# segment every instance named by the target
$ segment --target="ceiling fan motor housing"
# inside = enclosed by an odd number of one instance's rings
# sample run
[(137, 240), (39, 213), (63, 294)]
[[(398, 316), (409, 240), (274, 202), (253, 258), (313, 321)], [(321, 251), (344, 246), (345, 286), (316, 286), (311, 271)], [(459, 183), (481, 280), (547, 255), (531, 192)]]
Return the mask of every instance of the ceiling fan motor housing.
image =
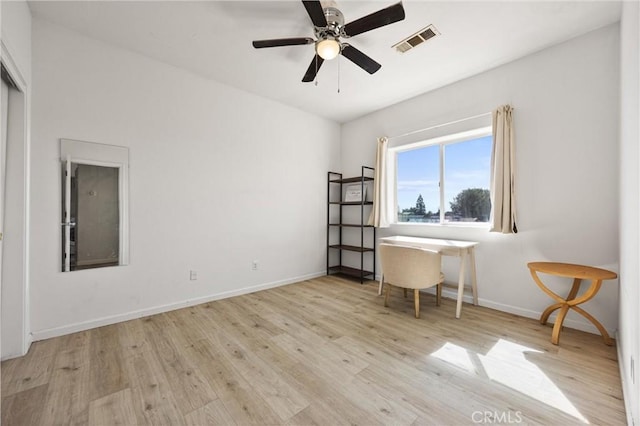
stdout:
[(341, 11), (334, 7), (328, 7), (323, 9), (324, 13), (327, 23), (326, 27), (315, 27), (317, 38), (322, 39), (326, 38), (327, 36), (331, 36), (335, 38), (339, 37), (344, 36), (342, 29), (344, 25), (344, 16)]

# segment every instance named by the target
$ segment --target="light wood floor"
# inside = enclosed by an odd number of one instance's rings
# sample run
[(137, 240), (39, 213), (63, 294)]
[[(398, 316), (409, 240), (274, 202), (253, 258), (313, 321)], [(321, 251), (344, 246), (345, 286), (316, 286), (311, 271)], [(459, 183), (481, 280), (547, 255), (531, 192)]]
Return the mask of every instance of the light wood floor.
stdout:
[(426, 295), (421, 298), (421, 319), (413, 318), (413, 298), (404, 299), (399, 289), (392, 296), (389, 308), (383, 308), (383, 298), (377, 296), (377, 283), (359, 284), (331, 276), (34, 343), (27, 356), (2, 363), (2, 425), (88, 424), (92, 425), (133, 424), (173, 425), (238, 424), (399, 425), (496, 423), (625, 425), (625, 418), (615, 348), (602, 344), (602, 337), (565, 328), (559, 346), (550, 344), (551, 328), (536, 321), (465, 304), (461, 319), (455, 320), (455, 301), (444, 299), (441, 307), (436, 307), (434, 297)]

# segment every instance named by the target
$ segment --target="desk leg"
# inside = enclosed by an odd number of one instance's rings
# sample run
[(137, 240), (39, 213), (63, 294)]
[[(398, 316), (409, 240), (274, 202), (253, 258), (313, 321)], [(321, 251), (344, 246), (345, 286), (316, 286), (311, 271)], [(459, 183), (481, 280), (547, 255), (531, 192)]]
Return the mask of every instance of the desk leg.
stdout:
[(598, 322), (595, 318), (585, 311), (577, 306), (572, 306), (572, 308), (593, 323), (600, 332), (606, 345), (610, 346), (614, 345), (614, 342), (608, 334), (606, 330), (599, 321)]
[(569, 301), (575, 299), (580, 287), (581, 283), (581, 279), (575, 278), (573, 282), (572, 287), (566, 299), (559, 303), (554, 304), (545, 309), (540, 318), (540, 322), (543, 326), (546, 324), (549, 317), (554, 311), (560, 308), (565, 305)]
[(611, 339), (606, 330), (595, 318), (585, 311), (577, 306), (588, 301), (596, 295), (601, 285), (602, 280), (592, 280), (590, 286), (580, 298), (575, 299), (576, 292), (574, 293), (572, 288), (572, 294), (574, 299), (568, 300), (569, 307), (574, 310), (593, 323), (600, 332), (604, 340), (605, 344), (610, 346), (614, 344), (613, 338)]
[(476, 273), (475, 252), (475, 248), (471, 247), (469, 250), (470, 257), (471, 279), (472, 285), (473, 303), (476, 307), (478, 305), (477, 282)]
[(578, 292), (580, 288), (581, 283), (581, 279), (579, 278), (575, 278), (573, 282), (572, 287), (566, 299), (568, 301), (575, 299)]
[(465, 265), (467, 250), (462, 250), (461, 254), (459, 275), (458, 290), (457, 301), (456, 314), (456, 318), (459, 319), (461, 314), (463, 294), (464, 292), (464, 279), (465, 271), (466, 263)]
[(553, 329), (552, 334), (552, 338), (551, 340), (552, 344), (557, 345), (559, 344), (560, 331), (561, 331), (564, 320), (569, 310), (569, 305), (564, 304), (562, 307), (556, 318)]
[(565, 304), (563, 303), (558, 303), (551, 305), (545, 309), (540, 318), (540, 322), (543, 326), (544, 325), (546, 324), (550, 315), (556, 310), (560, 308)]

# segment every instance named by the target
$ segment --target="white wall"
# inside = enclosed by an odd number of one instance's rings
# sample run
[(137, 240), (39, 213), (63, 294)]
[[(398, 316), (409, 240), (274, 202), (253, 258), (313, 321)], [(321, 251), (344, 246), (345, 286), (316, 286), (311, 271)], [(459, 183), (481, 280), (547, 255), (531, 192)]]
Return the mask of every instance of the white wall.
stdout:
[[(621, 151), (620, 157), (620, 303), (618, 345), (621, 374), (629, 423), (640, 424), (640, 376), (638, 372), (640, 357), (640, 292), (638, 288), (640, 277), (640, 244), (640, 176), (638, 172), (640, 161), (640, 87), (639, 83), (640, 73), (640, 8), (638, 2), (624, 2), (621, 23), (621, 74), (620, 91), (621, 95), (620, 128)], [(631, 370), (631, 358), (635, 362), (635, 372)]]
[(7, 162), (2, 263), (1, 355), (2, 359), (26, 354), (30, 343), (28, 309), (29, 304), (28, 295), (29, 288), (28, 265), (28, 249), (29, 179), (29, 148), (31, 72), (31, 16), (26, 1), (1, 2), (2, 14), (1, 23), (2, 61), (8, 69), (20, 90), (11, 90), (9, 94), (9, 130), (7, 146)]
[[(339, 124), (217, 83), (133, 53), (85, 37), (34, 18), (33, 27), (33, 79), (36, 89), (33, 100), (32, 209), (32, 328), (35, 340), (212, 298), (322, 274), (325, 267), (326, 172), (339, 166)], [(59, 137), (125, 146), (130, 149), (130, 266), (60, 273), (60, 226)], [(191, 268), (199, 273), (197, 281), (188, 281)], [(250, 271), (251, 261), (259, 260), (259, 271)]]
[(27, 84), (30, 80), (31, 72), (31, 16), (26, 0), (18, 0), (16, 1), (5, 1), (1, 2), (0, 7), (2, 11), (1, 32), (2, 42), (7, 48), (13, 60), (27, 82)]
[[(378, 233), (378, 237), (400, 234), (479, 241), (477, 257), (480, 304), (535, 318), (552, 302), (534, 283), (526, 266), (527, 262), (548, 260), (592, 265), (618, 271), (618, 190), (619, 30), (617, 25), (607, 27), (435, 91), (427, 93), (343, 125), (342, 132), (342, 170), (348, 174), (358, 174), (360, 165), (375, 165), (375, 139), (382, 135), (392, 136), (488, 112), (502, 104), (513, 104), (516, 140), (518, 235), (491, 234), (485, 229), (415, 225), (397, 225)], [(618, 282), (606, 281), (596, 298), (584, 305), (612, 334), (617, 327)], [(598, 332), (588, 321), (570, 311), (565, 326)], [(444, 271), (450, 281), (457, 281), (457, 260), (445, 258)], [(569, 283), (548, 279), (557, 291), (568, 292)]]

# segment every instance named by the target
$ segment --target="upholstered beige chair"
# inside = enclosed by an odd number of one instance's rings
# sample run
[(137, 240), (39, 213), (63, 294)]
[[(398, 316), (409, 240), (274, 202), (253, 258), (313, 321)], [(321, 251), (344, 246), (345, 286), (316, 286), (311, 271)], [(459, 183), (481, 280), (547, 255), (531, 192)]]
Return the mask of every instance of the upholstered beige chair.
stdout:
[(442, 283), (445, 277), (441, 272), (441, 254), (436, 251), (421, 248), (382, 243), (380, 247), (380, 255), (382, 272), (378, 294), (382, 293), (383, 284), (387, 284), (385, 296), (384, 307), (388, 306), (390, 291), (392, 286), (403, 288), (406, 297), (407, 289), (414, 289), (415, 316), (419, 319), (419, 290), (436, 286), (436, 305), (440, 306)]

